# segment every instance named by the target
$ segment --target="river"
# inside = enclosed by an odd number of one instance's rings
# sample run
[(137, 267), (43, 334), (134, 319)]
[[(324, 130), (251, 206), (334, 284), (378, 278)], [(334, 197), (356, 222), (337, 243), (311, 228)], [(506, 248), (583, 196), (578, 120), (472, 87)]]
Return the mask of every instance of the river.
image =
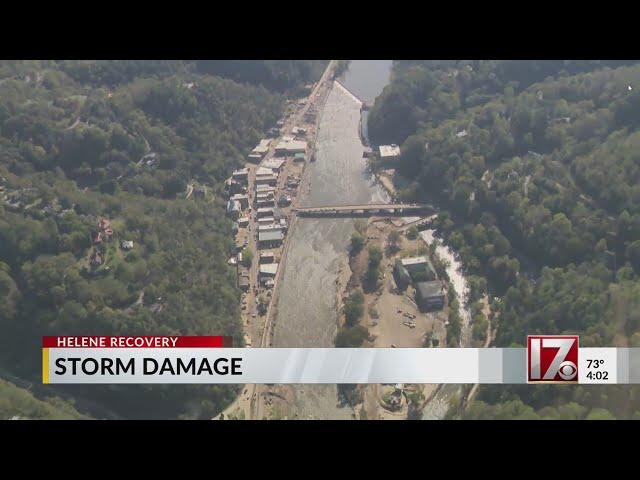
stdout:
[[(293, 229), (276, 307), (276, 318), (273, 345), (277, 347), (332, 347), (337, 329), (338, 277), (348, 272), (348, 245), (355, 226), (353, 219), (315, 219), (299, 218)], [(316, 161), (307, 165), (303, 187), (301, 205), (310, 206), (355, 204), (386, 202), (388, 197), (367, 171), (359, 132), (361, 117), (361, 100), (371, 105), (389, 80), (392, 61), (363, 60), (351, 62), (341, 81), (349, 90), (335, 83), (325, 104), (320, 122), (316, 147)], [(339, 406), (336, 385), (301, 385), (295, 387), (295, 414), (302, 419), (351, 419), (351, 409)]]

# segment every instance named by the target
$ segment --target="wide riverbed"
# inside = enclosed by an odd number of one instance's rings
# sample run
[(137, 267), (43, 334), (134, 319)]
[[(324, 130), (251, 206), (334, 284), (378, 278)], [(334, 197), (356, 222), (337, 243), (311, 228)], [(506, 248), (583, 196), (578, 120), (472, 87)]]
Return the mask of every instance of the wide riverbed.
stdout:
[[(332, 347), (337, 328), (338, 277), (348, 271), (348, 246), (354, 223), (352, 219), (304, 219), (300, 218), (293, 229), (278, 298), (274, 342), (274, 347)], [(335, 83), (329, 95), (321, 117), (317, 141), (316, 161), (308, 165), (305, 174), (301, 204), (307, 206), (338, 205), (386, 202), (386, 194), (367, 172), (359, 132), (361, 99), (370, 104), (388, 82), (391, 65), (391, 61), (353, 61), (342, 82), (350, 91)], [(351, 409), (339, 406), (336, 385), (305, 385), (295, 387), (295, 413), (297, 418), (336, 419), (351, 419)]]

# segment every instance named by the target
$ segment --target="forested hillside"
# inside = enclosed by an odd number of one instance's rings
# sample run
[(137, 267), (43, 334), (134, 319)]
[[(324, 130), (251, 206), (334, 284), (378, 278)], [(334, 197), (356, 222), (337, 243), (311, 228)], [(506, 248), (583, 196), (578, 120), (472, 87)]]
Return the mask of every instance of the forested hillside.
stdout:
[[(0, 367), (30, 381), (40, 377), (40, 336), (62, 334), (187, 334), (232, 335), (238, 345), (242, 341), (235, 273), (227, 264), (234, 242), (220, 195), (224, 178), (244, 163), (247, 153), (282, 114), (286, 97), (267, 86), (240, 83), (204, 72), (193, 62), (164, 61), (0, 61), (0, 332)], [(210, 418), (234, 397), (234, 387), (172, 386), (91, 386), (64, 389), (124, 418)], [(286, 86), (294, 88), (311, 80), (318, 69), (312, 64), (295, 78), (284, 72)], [(187, 195), (194, 183), (203, 195)], [(279, 65), (268, 65), (274, 76), (280, 74)], [(230, 72), (239, 65), (228, 60)]]
[(329, 61), (289, 60), (240, 60), (234, 61), (204, 60), (196, 62), (199, 72), (215, 74), (238, 81), (264, 86), (277, 91), (291, 90), (296, 91), (308, 83), (315, 82), (321, 75)]
[[(492, 296), (498, 297), (493, 306), (498, 346), (524, 346), (527, 334), (580, 333), (582, 346), (640, 346), (640, 65), (634, 62), (558, 61), (403, 61), (395, 63), (392, 82), (378, 99), (369, 116), (369, 133), (375, 143), (401, 143), (402, 157), (391, 165), (374, 166), (396, 168), (402, 177), (397, 181), (402, 198), (435, 202), (443, 208), (436, 225), (443, 238), (458, 251), (469, 274), (484, 278)], [(611, 416), (629, 418), (640, 416), (640, 390), (634, 387), (501, 387), (482, 387), (476, 404), (464, 415), (470, 418), (597, 418)]]
[(17, 420), (26, 419), (58, 420), (87, 419), (88, 417), (82, 415), (75, 410), (72, 405), (58, 398), (48, 398), (44, 401), (37, 399), (29, 392), (1, 379), (0, 380), (0, 419), (6, 420), (7, 419)]

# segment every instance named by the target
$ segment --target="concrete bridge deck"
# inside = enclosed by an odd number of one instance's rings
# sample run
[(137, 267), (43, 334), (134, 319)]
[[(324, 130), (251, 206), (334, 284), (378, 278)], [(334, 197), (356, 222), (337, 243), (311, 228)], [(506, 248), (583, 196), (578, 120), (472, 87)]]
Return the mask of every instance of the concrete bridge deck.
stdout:
[(294, 208), (296, 214), (302, 217), (346, 217), (369, 216), (417, 216), (434, 214), (435, 210), (431, 205), (425, 204), (369, 204), (365, 205), (350, 205), (334, 206), (304, 207)]

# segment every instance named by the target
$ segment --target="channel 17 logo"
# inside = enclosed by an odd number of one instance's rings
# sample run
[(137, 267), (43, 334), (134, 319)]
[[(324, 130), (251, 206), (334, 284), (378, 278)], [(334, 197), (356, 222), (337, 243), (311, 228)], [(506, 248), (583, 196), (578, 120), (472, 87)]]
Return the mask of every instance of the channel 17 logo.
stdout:
[(576, 383), (578, 378), (578, 336), (528, 336), (527, 350), (528, 362), (528, 382), (545, 383)]

